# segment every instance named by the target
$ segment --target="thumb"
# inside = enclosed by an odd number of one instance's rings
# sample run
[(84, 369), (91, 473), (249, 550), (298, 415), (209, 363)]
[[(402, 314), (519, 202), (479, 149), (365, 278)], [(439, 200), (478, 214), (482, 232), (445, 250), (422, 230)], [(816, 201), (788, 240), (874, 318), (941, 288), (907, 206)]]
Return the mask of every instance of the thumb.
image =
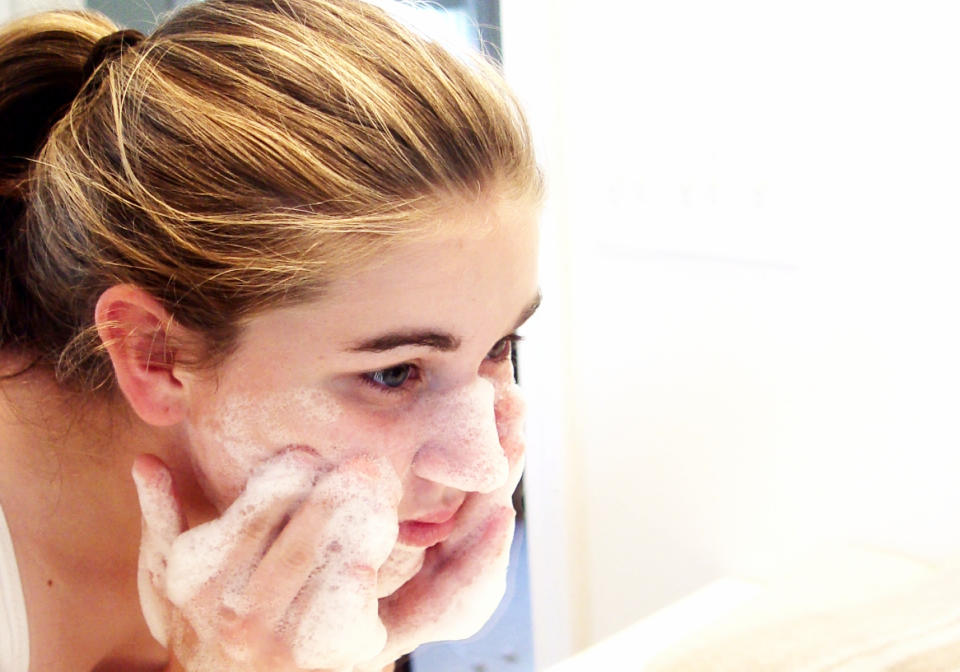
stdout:
[(142, 514), (142, 531), (138, 565), (138, 589), (142, 611), (152, 636), (166, 647), (169, 628), (169, 604), (164, 591), (166, 566), (171, 544), (186, 529), (185, 519), (176, 496), (170, 471), (160, 459), (151, 455), (140, 455), (135, 458), (132, 471)]
[(151, 541), (168, 547), (186, 528), (185, 519), (176, 496), (172, 476), (166, 465), (157, 456), (143, 454), (136, 457), (133, 465), (132, 474), (136, 487), (143, 520), (143, 538), (149, 537)]

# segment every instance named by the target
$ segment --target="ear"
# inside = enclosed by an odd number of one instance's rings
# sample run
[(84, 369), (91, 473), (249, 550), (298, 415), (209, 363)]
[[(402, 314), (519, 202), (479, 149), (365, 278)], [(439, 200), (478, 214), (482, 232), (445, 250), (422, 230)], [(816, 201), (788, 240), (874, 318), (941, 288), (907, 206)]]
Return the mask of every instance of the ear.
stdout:
[(97, 302), (95, 320), (99, 335), (110, 356), (119, 387), (137, 415), (148, 424), (162, 426), (175, 424), (184, 418), (187, 410), (187, 391), (184, 386), (185, 378), (176, 364), (178, 352), (175, 343), (183, 343), (174, 332), (184, 331), (154, 297), (135, 285), (116, 285), (104, 291)]

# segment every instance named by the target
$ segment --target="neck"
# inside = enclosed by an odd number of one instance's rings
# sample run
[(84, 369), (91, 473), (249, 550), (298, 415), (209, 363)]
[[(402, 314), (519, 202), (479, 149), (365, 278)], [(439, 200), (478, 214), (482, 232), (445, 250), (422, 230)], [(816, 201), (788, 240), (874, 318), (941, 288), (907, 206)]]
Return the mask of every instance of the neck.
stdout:
[(92, 670), (114, 658), (130, 660), (130, 669), (150, 669), (165, 660), (163, 649), (151, 639), (140, 612), (136, 584), (136, 570), (140, 530), (138, 502), (129, 473), (136, 452), (170, 453), (170, 437), (138, 422), (113, 401), (94, 399), (79, 403), (79, 398), (59, 389), (49, 376), (37, 371), (0, 383), (0, 501), (11, 529), (26, 599), (31, 641), (31, 669), (56, 670)]

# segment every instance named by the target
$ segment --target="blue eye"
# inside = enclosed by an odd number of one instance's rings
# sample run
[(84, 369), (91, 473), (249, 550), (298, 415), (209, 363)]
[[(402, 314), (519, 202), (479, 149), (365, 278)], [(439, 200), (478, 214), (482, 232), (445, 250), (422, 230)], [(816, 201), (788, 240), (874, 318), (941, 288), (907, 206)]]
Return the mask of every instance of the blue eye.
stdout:
[(413, 370), (412, 364), (403, 364), (392, 367), (372, 372), (364, 375), (373, 384), (384, 388), (393, 389), (401, 387), (410, 377)]

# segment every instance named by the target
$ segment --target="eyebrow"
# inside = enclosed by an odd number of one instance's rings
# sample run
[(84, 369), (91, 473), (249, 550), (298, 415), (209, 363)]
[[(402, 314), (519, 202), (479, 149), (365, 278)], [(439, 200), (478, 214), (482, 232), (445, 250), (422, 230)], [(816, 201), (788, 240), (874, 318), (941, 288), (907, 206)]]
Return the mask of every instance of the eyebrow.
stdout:
[[(395, 331), (373, 337), (348, 346), (347, 350), (353, 352), (384, 352), (395, 348), (410, 346), (428, 347), (443, 352), (455, 351), (461, 346), (461, 340), (448, 332), (433, 330), (411, 330), (409, 331)], [(514, 326), (513, 331), (517, 329), (535, 313), (541, 302), (542, 296), (539, 290), (534, 299), (524, 308)]]

